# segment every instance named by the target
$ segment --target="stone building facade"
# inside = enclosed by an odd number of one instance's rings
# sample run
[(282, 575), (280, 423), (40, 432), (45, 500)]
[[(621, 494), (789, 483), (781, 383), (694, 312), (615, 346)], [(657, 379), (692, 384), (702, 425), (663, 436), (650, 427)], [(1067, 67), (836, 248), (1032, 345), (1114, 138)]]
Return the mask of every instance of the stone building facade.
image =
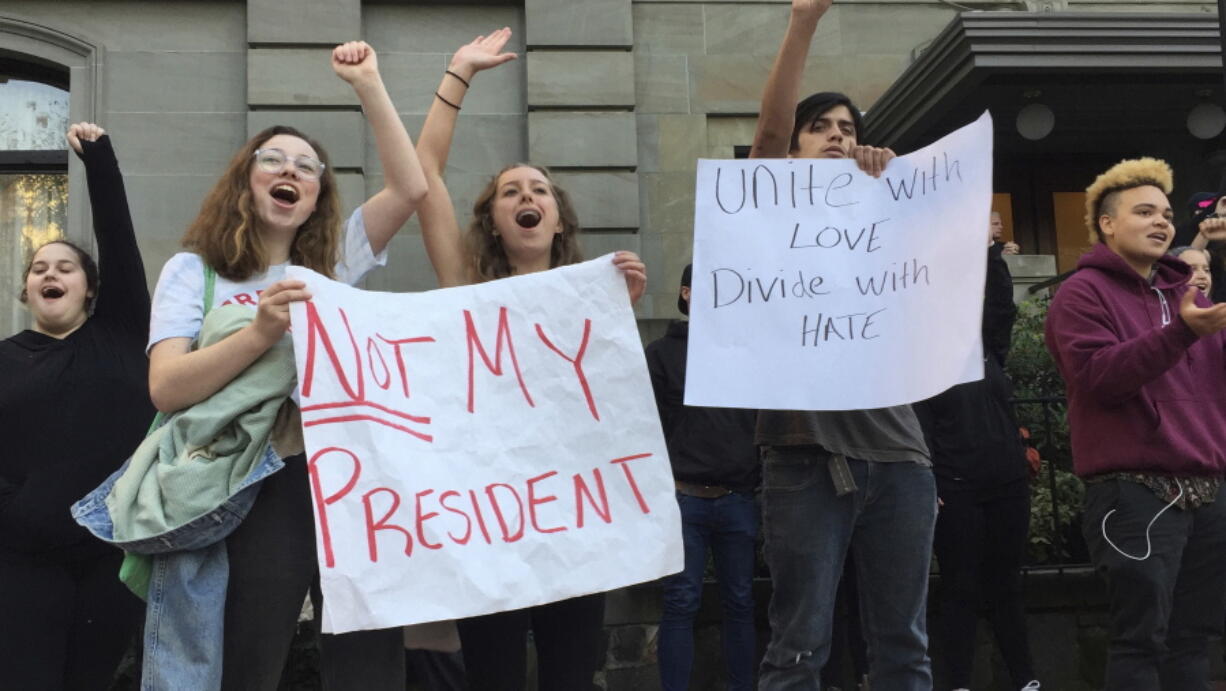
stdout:
[[(250, 134), (276, 121), (299, 126), (323, 142), (334, 159), (346, 205), (352, 207), (381, 185), (380, 166), (353, 94), (328, 68), (327, 50), (338, 42), (362, 37), (376, 47), (386, 84), (411, 133), (416, 135), (451, 51), (474, 36), (505, 25), (516, 32), (509, 49), (521, 54), (513, 64), (479, 75), (462, 113), (450, 164), (449, 183), (462, 217), (487, 179), (507, 163), (526, 160), (550, 166), (577, 200), (589, 257), (621, 247), (638, 251), (649, 265), (649, 293), (637, 308), (646, 338), (658, 333), (676, 313), (675, 285), (692, 247), (694, 164), (699, 157), (729, 157), (750, 144), (760, 92), (789, 15), (786, 0), (526, 0), (519, 2), (452, 0), (247, 0), (107, 0), (0, 0), (0, 79), (22, 64), (60, 75), (69, 95), (68, 120), (96, 120), (114, 134), (151, 285), (207, 191), (234, 151)], [(840, 0), (822, 21), (813, 47), (804, 89), (842, 89), (867, 110), (959, 11), (1000, 10), (1214, 12), (1213, 3), (1078, 0), (1016, 3), (940, 0)], [(391, 263), (368, 278), (368, 288), (395, 291), (424, 290), (434, 284), (413, 220), (393, 244)], [(88, 213), (80, 168), (68, 157), (67, 235), (89, 242)], [(21, 325), (21, 310), (9, 311), (17, 276), (6, 276), (1, 292), (0, 327), (9, 334)], [(16, 164), (4, 158), (0, 142), (0, 175)], [(1, 237), (10, 246), (21, 238)]]

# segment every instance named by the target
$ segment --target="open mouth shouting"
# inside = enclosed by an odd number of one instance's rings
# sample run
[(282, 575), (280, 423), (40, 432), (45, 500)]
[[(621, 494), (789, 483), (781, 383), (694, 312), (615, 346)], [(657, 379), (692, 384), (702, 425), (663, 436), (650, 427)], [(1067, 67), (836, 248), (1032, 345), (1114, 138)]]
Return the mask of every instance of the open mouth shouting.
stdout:
[(40, 296), (46, 300), (55, 300), (64, 296), (66, 291), (61, 287), (54, 285), (45, 285), (40, 290)]
[(525, 208), (516, 213), (515, 218), (517, 224), (526, 229), (532, 229), (539, 225), (542, 219), (541, 213), (535, 209), (529, 208)]
[(273, 187), (270, 194), (275, 204), (284, 208), (289, 208), (295, 205), (300, 197), (299, 191), (292, 185), (286, 183), (282, 183)]
[(1149, 233), (1146, 237), (1149, 239), (1161, 244), (1166, 244), (1169, 239), (1168, 233), (1161, 231), (1156, 231)]

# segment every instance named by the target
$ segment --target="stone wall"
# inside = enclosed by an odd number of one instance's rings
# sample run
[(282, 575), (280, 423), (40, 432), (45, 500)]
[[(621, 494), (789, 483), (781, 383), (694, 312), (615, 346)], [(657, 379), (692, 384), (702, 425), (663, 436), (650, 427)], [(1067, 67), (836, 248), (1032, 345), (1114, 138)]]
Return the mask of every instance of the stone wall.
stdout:
[[(1089, 691), (1102, 688), (1107, 646), (1106, 586), (1088, 566), (1070, 568), (1026, 571), (1024, 580), (1027, 623), (1035, 670), (1044, 687), (1064, 691)], [(610, 593), (606, 610), (606, 665), (598, 680), (608, 691), (658, 691), (660, 687), (656, 657), (656, 635), (660, 613), (660, 592), (655, 583)], [(720, 613), (717, 584), (709, 582), (704, 591), (702, 606), (695, 624), (695, 665), (691, 680), (691, 690), (720, 691), (726, 688), (719, 634)], [(972, 688), (988, 691), (1015, 691), (986, 621), (980, 619)], [(930, 588), (928, 626), (936, 689), (948, 688), (943, 667), (944, 652), (935, 634), (942, 623), (938, 594), (941, 579), (935, 574)], [(770, 634), (766, 610), (770, 595), (770, 580), (760, 579), (754, 583), (759, 654), (763, 652)], [(1221, 642), (1214, 640), (1210, 653), (1213, 680), (1226, 679)], [(850, 678), (850, 659), (840, 661)]]
[[(488, 177), (507, 163), (526, 159), (552, 166), (574, 195), (587, 233), (585, 244), (589, 256), (625, 247), (640, 252), (649, 265), (648, 295), (637, 307), (645, 338), (660, 334), (667, 319), (676, 317), (676, 286), (681, 268), (691, 259), (694, 162), (701, 157), (729, 157), (751, 142), (758, 99), (789, 14), (788, 0), (435, 0), (417, 2), (309, 0), (287, 6), (275, 0), (87, 1), (6, 0), (0, 4), (0, 52), (29, 54), (27, 38), (3, 27), (16, 23), (71, 37), (91, 47), (89, 59), (73, 70), (72, 117), (99, 121), (114, 133), (151, 284), (230, 155), (250, 134), (275, 121), (297, 124), (318, 137), (335, 157), (345, 204), (350, 209), (382, 185), (379, 163), (352, 93), (327, 67), (328, 47), (361, 36), (377, 47), (385, 80), (411, 134), (417, 134), (451, 51), (474, 36), (505, 25), (516, 31), (509, 49), (521, 53), (521, 60), (479, 76), (464, 106), (449, 167), (449, 184), (462, 220)], [(842, 90), (867, 109), (956, 13), (953, 3), (930, 0), (841, 0), (822, 18), (801, 91)], [(413, 222), (393, 243), (391, 265), (372, 274), (367, 287), (395, 291), (430, 289), (434, 282)], [(1159, 3), (1125, 0), (1052, 0), (1043, 9), (1213, 12), (1215, 4), (1187, 0)], [(87, 210), (81, 195), (73, 194), (70, 234), (89, 242)], [(980, 9), (1024, 9), (1025, 3), (966, 0), (961, 4)], [(84, 181), (74, 159), (69, 178), (75, 191)]]

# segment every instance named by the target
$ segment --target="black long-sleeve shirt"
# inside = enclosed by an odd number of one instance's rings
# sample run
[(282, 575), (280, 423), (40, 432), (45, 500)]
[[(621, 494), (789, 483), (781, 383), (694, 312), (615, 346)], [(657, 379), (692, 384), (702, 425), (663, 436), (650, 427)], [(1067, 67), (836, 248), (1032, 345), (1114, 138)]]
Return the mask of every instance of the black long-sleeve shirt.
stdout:
[(932, 398), (913, 404), (913, 408), (920, 419), (931, 453), (939, 491), (944, 492), (951, 488), (986, 489), (1008, 484), (1026, 477), (1027, 465), (1017, 423), (1009, 403), (1013, 388), (1002, 368), (1010, 348), (1012, 329), (1017, 312), (1012, 296), (1012, 278), (1003, 256), (1003, 242), (989, 246), (982, 329), (985, 379), (955, 386)]
[(675, 478), (690, 483), (719, 486), (736, 491), (750, 491), (759, 483), (760, 469), (754, 438), (756, 411), (728, 408), (692, 407), (683, 404), (684, 395), (689, 322), (678, 321), (670, 324), (666, 336), (647, 345), (646, 358)]
[(155, 412), (148, 395), (148, 366), (144, 351), (149, 320), (150, 300), (118, 164), (107, 136), (96, 142), (81, 142), (98, 249), (100, 283), (93, 313), (80, 328), (61, 340), (28, 329), (0, 342), (0, 549), (57, 560), (88, 557), (110, 548), (90, 536), (70, 518), (69, 507), (119, 467), (141, 441)]

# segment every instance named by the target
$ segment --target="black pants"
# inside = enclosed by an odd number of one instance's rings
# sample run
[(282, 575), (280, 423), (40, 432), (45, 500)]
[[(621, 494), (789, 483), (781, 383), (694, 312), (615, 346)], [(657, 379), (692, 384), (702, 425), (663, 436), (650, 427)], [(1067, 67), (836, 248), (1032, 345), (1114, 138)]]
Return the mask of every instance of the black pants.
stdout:
[(590, 691), (593, 687), (593, 676), (599, 664), (600, 643), (603, 626), (605, 594), (599, 593), (538, 606), (457, 621), (470, 691), (523, 691), (526, 680), (526, 632), (532, 630), (537, 654), (539, 691)]
[[(310, 590), (315, 607), (317, 625), (321, 617), (312, 502), (304, 456), (287, 458), (286, 467), (264, 480), (250, 514), (226, 541), (230, 571), (225, 610), (225, 633), (223, 645), (223, 691), (276, 691), (305, 598)], [(404, 651), (401, 628), (320, 636), (320, 676), (325, 691), (403, 691), (405, 683)]]
[(1145, 486), (1131, 481), (1111, 480), (1087, 485), (1083, 529), (1094, 565), (1107, 579), (1111, 622), (1105, 690), (1110, 691), (1198, 691), (1209, 688), (1208, 638), (1221, 633), (1226, 599), (1226, 492), (1220, 492), (1216, 501), (1191, 510), (1172, 508), (1161, 515), (1148, 531), (1152, 553), (1144, 560), (1130, 559), (1109, 545), (1103, 535), (1103, 518), (1107, 515), (1106, 534), (1118, 549), (1138, 558), (1147, 552), (1146, 526), (1166, 504)]
[(460, 651), (446, 652), (410, 648), (406, 651), (407, 667), (413, 678), (423, 683), (426, 690), (433, 691), (464, 691), (468, 689), (462, 654)]
[(971, 684), (978, 612), (985, 605), (988, 619), (1015, 689), (1035, 679), (1026, 627), (1020, 573), (1028, 536), (1030, 496), (1027, 481), (1022, 479), (1003, 486), (984, 490), (948, 489), (941, 487), (939, 495), (944, 504), (940, 509), (935, 530), (934, 547), (940, 570), (941, 633), (944, 645), (949, 685), (954, 688), (969, 688)]
[(69, 563), (49, 563), (0, 550), (0, 686), (24, 691), (101, 690), (108, 688), (120, 659), (135, 635), (144, 611), (144, 604), (117, 579), (122, 553), (115, 549), (102, 556)]

